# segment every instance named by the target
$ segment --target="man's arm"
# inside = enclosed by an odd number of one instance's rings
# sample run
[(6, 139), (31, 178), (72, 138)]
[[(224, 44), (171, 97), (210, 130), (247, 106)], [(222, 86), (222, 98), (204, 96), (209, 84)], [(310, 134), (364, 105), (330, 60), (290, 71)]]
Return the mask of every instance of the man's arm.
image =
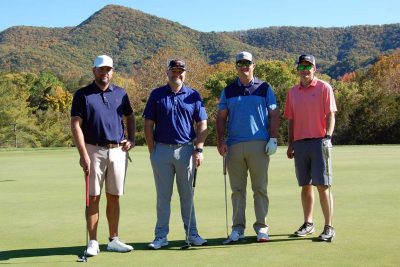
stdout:
[(326, 119), (326, 135), (332, 136), (334, 130), (335, 124), (335, 112), (331, 112), (327, 114)]
[(279, 113), (279, 109), (277, 108), (274, 110), (269, 110), (270, 122), (270, 137), (274, 138), (278, 138), (279, 132), (280, 120)]
[(290, 159), (292, 159), (294, 155), (293, 144), (294, 135), (293, 134), (293, 121), (292, 119), (288, 119), (288, 142), (287, 157)]
[(228, 116), (228, 111), (229, 110), (226, 109), (218, 111), (217, 116), (216, 124), (217, 136), (217, 147), (218, 151), (221, 156), (225, 155), (227, 151), (227, 147), (225, 143), (225, 134), (226, 124)]
[(148, 149), (150, 153), (152, 153), (154, 149), (154, 135), (153, 130), (154, 132), (154, 126), (155, 122), (151, 120), (147, 119), (145, 119), (144, 128), (145, 137)]
[(128, 151), (135, 146), (135, 141), (136, 125), (134, 113), (132, 113), (132, 114), (125, 117), (126, 119), (127, 135), (128, 140), (125, 143), (123, 147), (124, 152), (125, 151)]
[(208, 133), (207, 128), (207, 120), (203, 120), (196, 123), (196, 148), (203, 148), (204, 144), (205, 141)]
[(90, 174), (90, 159), (86, 149), (83, 132), (81, 127), (82, 123), (82, 118), (81, 118), (77, 116), (72, 116), (71, 119), (71, 130), (74, 142), (77, 148), (80, 155), (80, 165), (87, 176), (88, 175)]
[[(204, 145), (205, 140), (207, 136), (207, 120), (203, 120), (196, 123), (196, 142), (195, 144), (196, 148), (202, 149)], [(202, 164), (203, 160), (203, 153), (201, 152), (195, 151), (194, 154), (194, 161), (196, 165), (196, 166), (200, 166)]]

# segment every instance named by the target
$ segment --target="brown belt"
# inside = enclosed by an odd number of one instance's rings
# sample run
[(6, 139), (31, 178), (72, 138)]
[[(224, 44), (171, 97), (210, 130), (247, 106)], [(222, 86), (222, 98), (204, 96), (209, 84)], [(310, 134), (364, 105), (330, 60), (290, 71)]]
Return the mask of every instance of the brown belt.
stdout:
[(94, 145), (102, 147), (104, 147), (109, 149), (116, 148), (124, 146), (124, 143), (110, 143), (100, 144), (98, 143)]

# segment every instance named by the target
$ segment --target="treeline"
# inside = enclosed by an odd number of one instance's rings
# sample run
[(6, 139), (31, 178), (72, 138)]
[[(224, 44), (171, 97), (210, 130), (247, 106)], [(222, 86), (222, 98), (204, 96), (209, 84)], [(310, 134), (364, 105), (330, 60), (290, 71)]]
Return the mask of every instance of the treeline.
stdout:
[(186, 57), (193, 53), (200, 55), (207, 63), (212, 65), (224, 62), (230, 62), (238, 51), (249, 50), (260, 60), (284, 60), (295, 57), (302, 53), (311, 53), (319, 59), (319, 67), (325, 73), (336, 79), (348, 72), (367, 67), (374, 63), (379, 55), (391, 52), (400, 46), (400, 24), (358, 26), (326, 28), (314, 27), (272, 27), (230, 32), (200, 32), (175, 22), (147, 14), (133, 9), (115, 5), (108, 5), (75, 27), (55, 28), (33, 27), (12, 27), (0, 33), (0, 71), (23, 72), (34, 72), (38, 70), (48, 70), (65, 81), (90, 77), (91, 73), (86, 67), (98, 53), (112, 55), (117, 65), (117, 71), (127, 75), (131, 73), (132, 68), (139, 67), (161, 50), (170, 48)]
[[(38, 74), (25, 72), (13, 73), (0, 72), (0, 147), (53, 147), (73, 145), (70, 132), (70, 110), (73, 93), (82, 86), (90, 83), (91, 79), (76, 79), (72, 82), (47, 71), (43, 71)], [(339, 80), (332, 79), (326, 75), (318, 73), (319, 77), (330, 82), (333, 86), (338, 108), (335, 133), (333, 137), (335, 144), (368, 144), (399, 143), (400, 137), (400, 49), (389, 55), (380, 57), (377, 62), (368, 69), (362, 69), (346, 74)], [(167, 59), (178, 56), (172, 49), (161, 49), (155, 56), (143, 62), (143, 67), (133, 69), (130, 74), (115, 73), (113, 81), (127, 90), (134, 107), (137, 120), (137, 145), (145, 144), (141, 114), (149, 94), (152, 89), (166, 83), (165, 70)], [(186, 84), (201, 91), (209, 116), (209, 134), (206, 145), (216, 145), (215, 125), (215, 118), (218, 98), (222, 89), (237, 77), (232, 63), (221, 63), (209, 66), (201, 55), (193, 53), (185, 58), (189, 67)], [(281, 112), (281, 122), (279, 142), (282, 146), (287, 140), (287, 122), (282, 115), (287, 91), (298, 82), (294, 61), (270, 60), (268, 61), (256, 61), (255, 75), (259, 78), (267, 81), (272, 85), (277, 96)], [(90, 64), (86, 67), (90, 70)]]

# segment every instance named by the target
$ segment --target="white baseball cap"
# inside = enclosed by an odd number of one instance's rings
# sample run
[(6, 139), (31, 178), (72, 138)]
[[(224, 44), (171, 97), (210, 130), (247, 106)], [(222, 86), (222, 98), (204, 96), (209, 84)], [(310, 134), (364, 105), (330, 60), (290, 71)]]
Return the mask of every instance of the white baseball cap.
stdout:
[(113, 68), (113, 62), (112, 58), (106, 55), (101, 55), (97, 57), (96, 57), (95, 61), (94, 59), (93, 67), (99, 68), (105, 66), (107, 66)]

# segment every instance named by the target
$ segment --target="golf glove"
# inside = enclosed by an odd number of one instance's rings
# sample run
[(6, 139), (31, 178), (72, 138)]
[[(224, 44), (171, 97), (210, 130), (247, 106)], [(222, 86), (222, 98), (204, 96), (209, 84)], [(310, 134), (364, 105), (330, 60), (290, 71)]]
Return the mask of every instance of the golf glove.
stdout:
[(324, 138), (322, 142), (323, 150), (323, 152), (326, 158), (329, 158), (331, 153), (331, 151), (333, 147), (332, 143), (330, 138)]
[(270, 139), (267, 144), (265, 149), (265, 153), (269, 156), (273, 154), (277, 151), (277, 138), (270, 138)]

